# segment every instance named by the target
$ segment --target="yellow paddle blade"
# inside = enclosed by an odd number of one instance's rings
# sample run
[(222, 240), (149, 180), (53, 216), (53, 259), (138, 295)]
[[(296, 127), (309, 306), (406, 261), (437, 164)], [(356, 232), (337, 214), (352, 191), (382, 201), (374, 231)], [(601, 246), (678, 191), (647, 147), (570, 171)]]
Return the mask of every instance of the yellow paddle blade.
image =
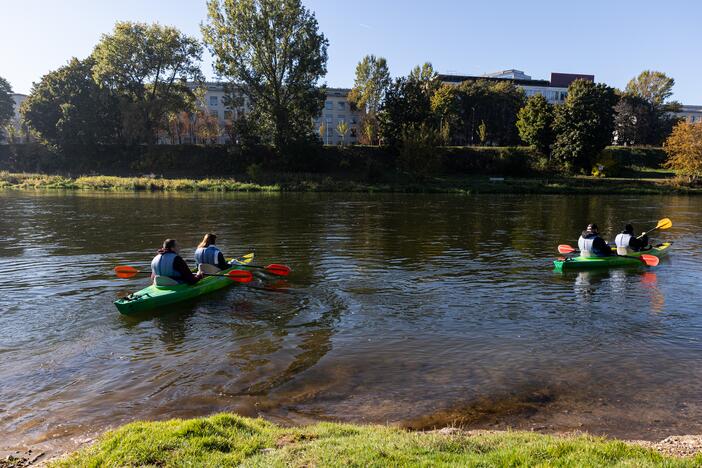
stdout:
[(229, 260), (230, 262), (234, 262), (238, 264), (245, 265), (249, 264), (253, 261), (255, 254), (253, 253), (248, 253), (238, 258)]
[(664, 218), (659, 221), (657, 226), (656, 229), (660, 229), (663, 230), (671, 228), (673, 225), (672, 221), (668, 218)]

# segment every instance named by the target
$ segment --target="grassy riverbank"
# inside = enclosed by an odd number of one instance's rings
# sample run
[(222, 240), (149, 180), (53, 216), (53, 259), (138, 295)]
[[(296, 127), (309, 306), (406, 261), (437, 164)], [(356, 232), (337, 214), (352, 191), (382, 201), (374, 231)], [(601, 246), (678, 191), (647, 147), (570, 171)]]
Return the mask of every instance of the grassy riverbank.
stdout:
[(552, 436), (521, 432), (476, 432), (446, 431), (419, 433), (383, 426), (365, 426), (323, 423), (302, 427), (284, 428), (260, 419), (250, 419), (228, 414), (221, 414), (207, 418), (149, 423), (141, 422), (128, 425), (104, 435), (93, 445), (54, 464), (63, 467), (86, 466), (230, 466), (242, 464), (248, 466), (530, 466), (700, 466), (702, 455), (693, 458), (672, 458), (640, 446), (588, 436)]
[(374, 183), (364, 182), (342, 177), (336, 178), (329, 176), (289, 174), (269, 175), (258, 183), (229, 179), (175, 179), (163, 178), (98, 176), (68, 177), (53, 175), (0, 172), (0, 188), (27, 190), (78, 190), (178, 192), (386, 192), (409, 193), (462, 193), (466, 194), (483, 193), (602, 194), (702, 194), (702, 189), (671, 184), (669, 179), (659, 177), (655, 174), (645, 174), (650, 177), (624, 178), (564, 177), (540, 178), (492, 178), (484, 176), (438, 177), (419, 182), (397, 178), (392, 180)]

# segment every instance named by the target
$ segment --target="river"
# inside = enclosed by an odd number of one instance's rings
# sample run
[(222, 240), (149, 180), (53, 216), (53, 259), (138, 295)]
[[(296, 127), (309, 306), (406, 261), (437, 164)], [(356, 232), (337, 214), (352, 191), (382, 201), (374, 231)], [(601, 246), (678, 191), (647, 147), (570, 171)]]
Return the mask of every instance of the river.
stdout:
[[(303, 423), (319, 420), (389, 423), (420, 429), (453, 424), (474, 428), (514, 428), (549, 432), (581, 430), (618, 437), (656, 439), (672, 434), (702, 433), (702, 235), (702, 198), (661, 196), (476, 196), (387, 194), (129, 194), (0, 191), (0, 451), (25, 446), (72, 446), (104, 429), (135, 420), (198, 416), (223, 411), (262, 416), (281, 423)], [(111, 268), (123, 264), (145, 268), (165, 236), (179, 239), (189, 260), (196, 242), (208, 231), (216, 232), (225, 255), (240, 255), (255, 248), (258, 263), (285, 263), (295, 270), (287, 281), (272, 280), (252, 287), (237, 285), (193, 301), (136, 317), (121, 316), (111, 302), (146, 285), (147, 278), (116, 279)], [(626, 221), (641, 231), (663, 217), (673, 218), (674, 228), (656, 236), (676, 243), (670, 256), (657, 267), (567, 274), (553, 272), (557, 244), (574, 242), (585, 224), (596, 221), (609, 241)]]

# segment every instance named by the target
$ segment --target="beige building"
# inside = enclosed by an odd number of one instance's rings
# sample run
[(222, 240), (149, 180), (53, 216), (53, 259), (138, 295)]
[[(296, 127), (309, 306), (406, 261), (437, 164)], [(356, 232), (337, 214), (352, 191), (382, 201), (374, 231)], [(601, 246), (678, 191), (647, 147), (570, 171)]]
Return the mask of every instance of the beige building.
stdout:
[[(317, 134), (319, 134), (325, 144), (336, 145), (341, 143), (343, 138), (344, 144), (354, 144), (358, 141), (360, 117), (360, 112), (352, 109), (347, 99), (350, 89), (340, 88), (327, 88), (327, 97), (323, 111), (311, 124)], [(216, 143), (229, 143), (229, 137), (225, 129), (227, 125), (250, 109), (248, 99), (242, 98), (242, 104), (239, 108), (226, 105), (224, 83), (210, 82), (205, 84), (206, 91), (202, 103), (209, 114), (217, 118), (220, 128), (220, 134)], [(346, 122), (348, 126), (347, 134), (342, 138), (337, 129), (340, 122)], [(323, 132), (319, 132), (323, 124)]]

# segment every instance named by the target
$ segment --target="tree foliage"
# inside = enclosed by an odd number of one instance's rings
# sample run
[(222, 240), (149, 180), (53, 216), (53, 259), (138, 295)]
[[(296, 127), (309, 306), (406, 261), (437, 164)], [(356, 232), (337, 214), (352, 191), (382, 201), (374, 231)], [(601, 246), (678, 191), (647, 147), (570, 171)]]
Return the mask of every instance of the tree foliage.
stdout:
[(391, 80), (387, 63), (385, 58), (372, 55), (366, 55), (358, 64), (356, 68), (354, 85), (348, 96), (348, 100), (358, 109), (368, 115), (375, 116), (378, 112), (381, 105), (387, 89), (391, 85)]
[(336, 129), (338, 135), (340, 136), (341, 140), (342, 147), (345, 143), (345, 139), (349, 131), (349, 124), (344, 121), (340, 121), (337, 126)]
[(182, 33), (176, 28), (154, 24), (127, 22), (118, 22), (111, 34), (104, 35), (92, 53), (94, 60), (93, 75), (96, 81), (120, 96), (123, 116), (130, 124), (125, 126), (132, 140), (150, 142), (155, 139), (157, 130), (166, 121), (167, 114), (190, 108), (193, 101), (193, 95), (186, 81), (199, 81), (203, 79), (199, 66), (203, 48), (198, 40)]
[(419, 128), (423, 124), (429, 124), (432, 118), (431, 105), (431, 97), (424, 82), (402, 77), (395, 80), (388, 90), (379, 115), (380, 131), (385, 144), (396, 147), (402, 140), (405, 127)]
[(11, 120), (14, 115), (14, 101), (11, 95), (12, 93), (12, 88), (8, 81), (1, 77), (0, 78), (0, 128), (2, 128), (5, 124)]
[[(300, 0), (208, 0), (208, 21), (202, 28), (205, 42), (215, 57), (215, 70), (240, 88), (249, 97), (252, 108), (252, 118), (257, 119), (263, 131), (270, 129), (275, 147), (282, 149), (298, 140), (312, 136), (311, 120), (320, 114), (325, 100), (325, 90), (318, 87), (317, 83), (326, 74), (328, 40), (318, 30), (318, 23), (313, 13), (303, 6)], [(267, 133), (261, 133), (261, 137), (267, 137)]]
[[(673, 96), (673, 89), (675, 82), (673, 78), (669, 77), (664, 72), (645, 70), (636, 77), (629, 81), (626, 87), (626, 95), (637, 100), (624, 103), (622, 110), (624, 114), (623, 118), (625, 123), (627, 117), (631, 117), (632, 111), (642, 117), (644, 112), (642, 103), (647, 103), (651, 112), (646, 118), (642, 118), (639, 123), (632, 124), (629, 119), (629, 133), (633, 132), (637, 134), (641, 144), (660, 145), (671, 132), (678, 119), (671, 114), (680, 110), (680, 103), (668, 100)], [(631, 104), (636, 104), (632, 109)]]
[(568, 87), (568, 94), (565, 103), (556, 108), (554, 127), (556, 134), (556, 139), (553, 146), (552, 155), (563, 163), (571, 170), (582, 170), (589, 172), (595, 159), (604, 148), (612, 142), (614, 123), (613, 109), (617, 102), (617, 98), (614, 89), (604, 84), (597, 84), (584, 80), (576, 80)]
[(509, 81), (495, 82), (484, 80), (476, 80), (461, 83), (457, 88), (458, 98), (459, 117), (461, 124), (461, 129), (454, 137), (457, 143), (468, 144), (474, 144), (480, 141), (479, 128), (482, 121), (490, 130), (491, 136), (490, 141), (494, 144), (502, 146), (517, 144), (519, 140), (516, 124), (518, 111), (523, 107), (525, 100), (524, 92)]
[(695, 182), (702, 178), (702, 124), (696, 123), (683, 122), (678, 123), (674, 128), (671, 134), (667, 139), (664, 145), (664, 149), (668, 156), (665, 166), (677, 171), (682, 175), (687, 176), (691, 182)]
[(615, 130), (618, 144), (623, 145), (645, 145), (651, 143), (654, 130), (656, 117), (654, 109), (650, 102), (638, 96), (629, 94), (623, 94), (615, 107)]
[(524, 143), (536, 147), (540, 153), (547, 156), (550, 155), (551, 147), (554, 141), (553, 125), (554, 119), (554, 106), (548, 102), (544, 96), (540, 94), (536, 94), (528, 98), (525, 106), (519, 110), (516, 124), (520, 137)]
[(110, 90), (102, 88), (93, 80), (92, 72), (94, 63), (92, 58), (81, 61), (73, 57), (68, 64), (42, 77), (40, 81), (34, 84), (28, 97), (23, 104), (21, 110), (23, 120), (42, 139), (52, 145), (63, 146), (73, 144), (100, 144), (117, 142), (121, 135), (121, 121), (116, 98)]

